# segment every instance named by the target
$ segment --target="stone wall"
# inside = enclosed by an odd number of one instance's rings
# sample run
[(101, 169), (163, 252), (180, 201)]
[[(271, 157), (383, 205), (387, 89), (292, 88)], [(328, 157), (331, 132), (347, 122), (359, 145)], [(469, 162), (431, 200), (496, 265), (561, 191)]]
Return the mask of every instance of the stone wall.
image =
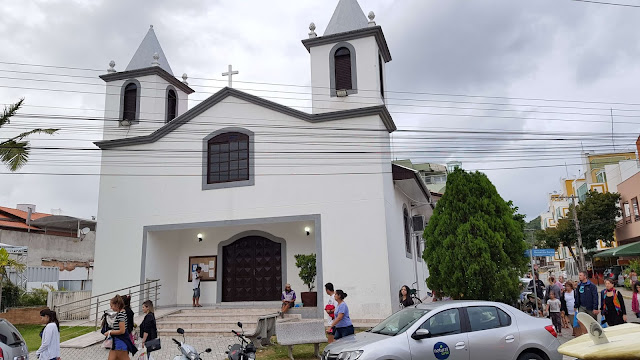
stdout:
[(41, 306), (39, 307), (15, 308), (10, 309), (4, 313), (0, 313), (0, 318), (4, 318), (14, 325), (19, 324), (41, 324), (40, 311), (47, 308), (46, 306)]

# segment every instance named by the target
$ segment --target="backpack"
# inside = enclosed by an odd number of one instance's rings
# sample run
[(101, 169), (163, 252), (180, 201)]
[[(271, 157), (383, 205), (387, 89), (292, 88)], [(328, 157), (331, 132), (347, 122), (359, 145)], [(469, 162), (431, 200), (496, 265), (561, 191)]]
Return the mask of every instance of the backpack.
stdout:
[(117, 314), (116, 312), (109, 310), (105, 310), (102, 319), (101, 333), (103, 334), (112, 329), (113, 329), (114, 322)]

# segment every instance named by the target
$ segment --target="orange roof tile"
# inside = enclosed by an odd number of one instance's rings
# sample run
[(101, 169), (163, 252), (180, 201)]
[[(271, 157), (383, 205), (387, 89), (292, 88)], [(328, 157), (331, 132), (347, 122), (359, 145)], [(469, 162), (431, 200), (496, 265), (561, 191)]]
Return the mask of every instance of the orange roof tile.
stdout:
[(27, 226), (25, 223), (18, 222), (12, 221), (6, 221), (0, 220), (0, 227), (4, 227), (22, 229), (30, 229), (36, 231), (42, 231), (41, 229), (34, 227)]
[[(21, 218), (26, 220), (28, 214), (27, 212), (11, 208), (5, 207), (0, 206), (0, 210)], [(32, 220), (34, 220), (45, 217), (49, 216), (53, 216), (51, 214), (41, 213), (35, 212), (33, 213), (32, 214)]]

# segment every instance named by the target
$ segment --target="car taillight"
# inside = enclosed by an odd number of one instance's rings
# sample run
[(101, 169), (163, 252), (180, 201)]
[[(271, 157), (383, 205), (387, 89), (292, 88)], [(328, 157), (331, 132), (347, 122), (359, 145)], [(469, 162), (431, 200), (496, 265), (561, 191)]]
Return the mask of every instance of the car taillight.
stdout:
[(4, 360), (4, 356), (3, 351), (0, 347), (0, 360)]
[(551, 325), (547, 325), (549, 326), (545, 326), (545, 329), (552, 335), (557, 338), (557, 334), (553, 326)]
[(612, 273), (610, 273), (609, 277), (612, 278), (614, 277), (614, 274)]

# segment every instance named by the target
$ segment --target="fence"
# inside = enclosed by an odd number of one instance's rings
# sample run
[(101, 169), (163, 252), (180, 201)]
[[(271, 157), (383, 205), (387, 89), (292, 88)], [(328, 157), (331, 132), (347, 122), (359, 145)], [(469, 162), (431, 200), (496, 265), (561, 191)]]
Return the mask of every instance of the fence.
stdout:
[(60, 320), (84, 320), (89, 319), (91, 306), (91, 291), (58, 291), (54, 292), (49, 292), (47, 300), (47, 306), (51, 309), (56, 309), (58, 318)]

